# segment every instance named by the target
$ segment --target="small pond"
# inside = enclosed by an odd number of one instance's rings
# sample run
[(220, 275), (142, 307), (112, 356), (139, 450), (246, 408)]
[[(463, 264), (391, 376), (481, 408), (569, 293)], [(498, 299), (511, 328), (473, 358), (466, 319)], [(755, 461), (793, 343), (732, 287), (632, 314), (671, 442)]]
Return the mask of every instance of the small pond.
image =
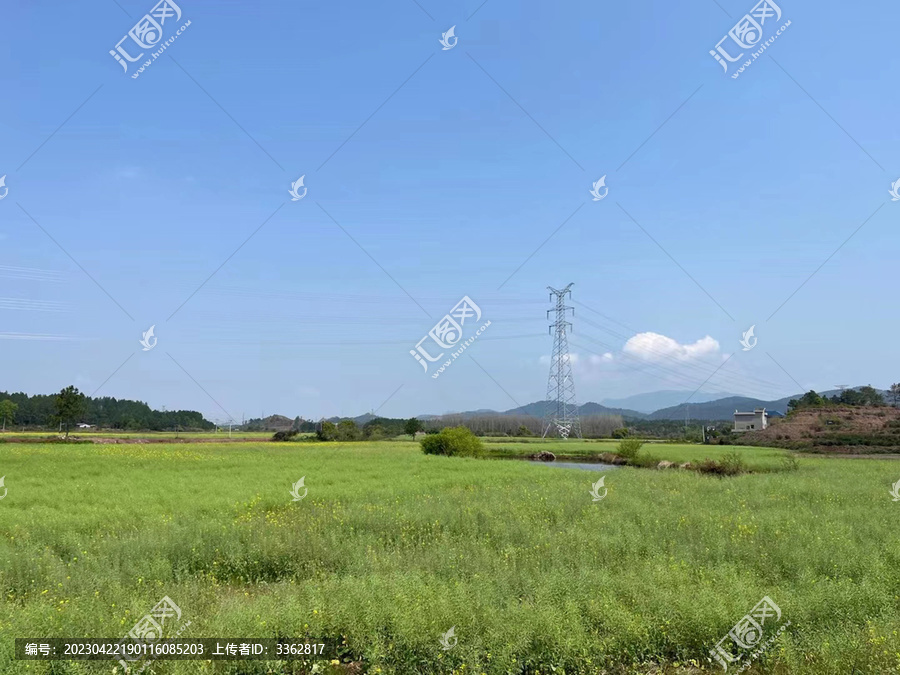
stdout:
[(587, 470), (592, 471), (605, 471), (620, 468), (616, 465), (607, 464), (598, 462), (579, 462), (557, 461), (546, 462), (538, 460), (528, 460), (532, 463), (541, 464), (552, 467)]

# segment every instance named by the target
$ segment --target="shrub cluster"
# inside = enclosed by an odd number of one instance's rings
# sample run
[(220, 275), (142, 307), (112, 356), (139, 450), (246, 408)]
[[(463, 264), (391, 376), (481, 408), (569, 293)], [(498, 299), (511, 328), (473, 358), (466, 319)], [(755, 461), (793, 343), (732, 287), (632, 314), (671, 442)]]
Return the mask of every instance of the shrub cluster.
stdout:
[(732, 476), (742, 474), (747, 472), (747, 467), (741, 454), (736, 452), (731, 452), (723, 455), (719, 461), (707, 458), (697, 463), (695, 467), (699, 472), (727, 476)]
[(626, 437), (617, 444), (617, 453), (622, 457), (630, 461), (636, 459), (640, 450), (643, 445), (643, 441), (635, 438), (628, 438)]
[(483, 454), (483, 445), (481, 440), (465, 427), (444, 428), (439, 433), (427, 435), (419, 441), (425, 454), (452, 456), (476, 457)]

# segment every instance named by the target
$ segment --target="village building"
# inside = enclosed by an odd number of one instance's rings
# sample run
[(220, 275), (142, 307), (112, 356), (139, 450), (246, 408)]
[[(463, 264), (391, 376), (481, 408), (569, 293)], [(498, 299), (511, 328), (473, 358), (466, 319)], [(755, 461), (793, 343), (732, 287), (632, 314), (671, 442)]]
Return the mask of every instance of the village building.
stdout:
[(740, 412), (735, 410), (733, 417), (734, 423), (733, 432), (740, 432), (765, 429), (767, 426), (767, 413), (765, 408), (758, 408), (751, 412)]

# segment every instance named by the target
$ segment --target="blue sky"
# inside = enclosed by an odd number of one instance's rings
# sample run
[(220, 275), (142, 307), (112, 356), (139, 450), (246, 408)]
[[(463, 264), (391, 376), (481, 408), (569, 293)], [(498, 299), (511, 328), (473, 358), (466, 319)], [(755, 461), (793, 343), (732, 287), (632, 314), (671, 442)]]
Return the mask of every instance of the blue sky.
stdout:
[[(900, 252), (898, 209), (888, 191), (900, 175), (898, 63), (888, 1), (835, 10), (807, 1), (780, 2), (782, 18), (763, 25), (763, 41), (790, 19), (791, 25), (735, 80), (708, 54), (754, 2), (629, 3), (437, 2), (248, 4), (181, 0), (182, 20), (163, 25), (164, 41), (184, 22), (191, 25), (135, 80), (108, 53), (154, 2), (111, 0), (88, 4), (26, 3), (6, 8), (0, 30), (0, 83), (7, 103), (0, 112), (0, 170), (9, 192), (0, 202), (0, 389), (46, 394), (73, 383), (87, 393), (141, 399), (156, 408), (191, 408), (218, 419), (276, 413), (313, 417), (366, 412), (397, 416), (481, 408), (505, 409), (543, 398), (550, 350), (547, 286), (573, 285), (575, 378), (579, 402), (663, 389), (725, 391), (771, 398), (841, 383), (886, 386), (900, 378), (893, 277)], [(408, 351), (466, 294), (492, 324), (437, 380), (424, 373)], [(605, 174), (609, 194), (593, 202), (590, 184)], [(292, 202), (287, 190), (303, 174), (308, 194)], [(159, 343), (143, 352), (138, 340), (152, 324)], [(758, 346), (744, 352), (738, 340), (752, 324)], [(438, 39), (454, 25), (457, 45), (444, 51)]]

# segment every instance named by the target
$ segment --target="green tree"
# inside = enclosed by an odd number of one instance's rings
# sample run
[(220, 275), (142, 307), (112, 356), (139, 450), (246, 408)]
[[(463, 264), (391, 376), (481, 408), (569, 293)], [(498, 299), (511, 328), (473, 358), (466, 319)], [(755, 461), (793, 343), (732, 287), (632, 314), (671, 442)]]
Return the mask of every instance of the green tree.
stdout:
[(859, 388), (859, 393), (862, 397), (862, 405), (877, 406), (882, 406), (886, 404), (883, 397), (876, 389), (871, 386), (864, 386)]
[(343, 420), (338, 423), (336, 430), (337, 434), (337, 440), (342, 441), (355, 441), (360, 439), (361, 435), (359, 428), (353, 420)]
[(875, 389), (870, 386), (863, 386), (858, 389), (846, 389), (841, 392), (840, 396), (833, 396), (830, 400), (835, 403), (858, 406), (881, 406), (885, 404), (883, 396)]
[(317, 438), (322, 441), (330, 441), (335, 440), (336, 434), (336, 426), (331, 422), (322, 420), (320, 427), (316, 432)]
[(900, 406), (900, 383), (895, 383), (891, 385), (888, 395), (891, 399), (894, 406)]
[(6, 399), (0, 402), (0, 418), (2, 418), (2, 429), (4, 432), (8, 421), (11, 422), (14, 420), (15, 414), (18, 409), (18, 405), (10, 399)]
[(411, 418), (406, 421), (404, 428), (404, 432), (409, 435), (415, 437), (415, 434), (420, 431), (423, 430), (424, 426), (421, 421), (416, 418)]
[(56, 419), (65, 425), (66, 433), (67, 438), (70, 425), (82, 417), (86, 409), (86, 405), (85, 396), (75, 387), (70, 385), (62, 390), (55, 398)]
[(804, 394), (799, 400), (795, 399), (791, 399), (788, 404), (789, 410), (805, 407), (816, 406), (820, 406), (828, 403), (828, 399), (824, 398), (813, 390), (811, 390)]

